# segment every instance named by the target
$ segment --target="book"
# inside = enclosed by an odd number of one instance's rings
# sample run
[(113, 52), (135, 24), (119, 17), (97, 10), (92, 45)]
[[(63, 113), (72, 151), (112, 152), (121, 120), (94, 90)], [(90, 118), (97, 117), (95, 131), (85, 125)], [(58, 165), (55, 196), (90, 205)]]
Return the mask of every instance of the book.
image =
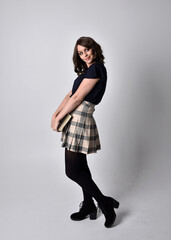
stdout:
[(58, 131), (61, 132), (70, 120), (72, 116), (70, 115), (72, 114), (67, 114), (60, 122), (59, 126), (58, 127)]

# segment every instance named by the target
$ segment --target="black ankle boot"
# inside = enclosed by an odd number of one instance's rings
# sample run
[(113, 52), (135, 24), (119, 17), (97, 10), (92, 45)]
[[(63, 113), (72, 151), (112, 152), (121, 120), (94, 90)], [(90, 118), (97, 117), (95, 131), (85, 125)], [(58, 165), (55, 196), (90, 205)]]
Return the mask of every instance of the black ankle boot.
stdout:
[(91, 220), (95, 220), (97, 217), (97, 209), (95, 204), (93, 203), (95, 202), (87, 203), (83, 201), (80, 205), (80, 209), (79, 212), (73, 213), (70, 217), (72, 220), (79, 221), (84, 219), (87, 218), (88, 214)]
[(110, 197), (105, 197), (103, 202), (99, 203), (99, 206), (102, 211), (102, 212), (104, 215), (106, 220), (105, 221), (104, 225), (108, 228), (112, 226), (113, 225), (116, 218), (116, 214), (114, 210), (114, 208), (118, 208), (119, 206), (119, 202), (114, 199)]

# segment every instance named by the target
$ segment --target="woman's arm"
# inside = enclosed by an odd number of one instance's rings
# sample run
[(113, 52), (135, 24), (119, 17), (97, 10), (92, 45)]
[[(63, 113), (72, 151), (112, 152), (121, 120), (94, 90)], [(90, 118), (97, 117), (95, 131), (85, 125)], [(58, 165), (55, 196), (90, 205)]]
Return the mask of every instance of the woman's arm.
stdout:
[(59, 123), (57, 119), (56, 118), (57, 116), (63, 108), (67, 103), (68, 102), (70, 97), (72, 93), (72, 91), (70, 91), (65, 97), (57, 109), (52, 116), (51, 123), (51, 127), (53, 130), (57, 130), (57, 126)]
[[(79, 87), (76, 92), (72, 95), (67, 102), (63, 107), (59, 113), (56, 117), (56, 120), (58, 124), (62, 118), (67, 114), (74, 110), (77, 106), (79, 106), (84, 99), (85, 97), (93, 88), (100, 79), (99, 78), (93, 79), (91, 79), (85, 78), (81, 83)], [(55, 128), (54, 130), (56, 130)]]
[(55, 112), (54, 111), (53, 117), (56, 117), (62, 109), (64, 106), (68, 101), (72, 93), (72, 91), (70, 91), (65, 97)]
[[(67, 95), (66, 98), (68, 101), (64, 99), (60, 106), (59, 107), (54, 114), (56, 114), (56, 116), (54, 117), (52, 122), (51, 123), (51, 127), (54, 131), (58, 131), (57, 129), (60, 122), (65, 116), (67, 114), (71, 112), (78, 106), (79, 106), (84, 99), (85, 97), (93, 88), (100, 79), (99, 78), (93, 79), (84, 78), (77, 90), (72, 96), (72, 97), (67, 98)], [(64, 105), (63, 102), (65, 103)], [(57, 114), (55, 113), (59, 113)], [(63, 107), (60, 107), (61, 106)]]

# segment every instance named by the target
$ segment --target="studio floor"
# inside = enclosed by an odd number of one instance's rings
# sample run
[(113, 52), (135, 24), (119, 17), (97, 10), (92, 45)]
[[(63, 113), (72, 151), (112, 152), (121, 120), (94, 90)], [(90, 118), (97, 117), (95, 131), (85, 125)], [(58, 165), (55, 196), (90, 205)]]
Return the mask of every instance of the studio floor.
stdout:
[[(79, 190), (77, 186), (67, 180), (65, 176), (56, 176), (56, 170), (45, 170), (39, 171), (42, 169), (32, 170), (27, 168), (26, 172), (14, 171), (8, 172), (11, 179), (3, 183), (6, 185), (1, 192), (0, 219), (0, 239), (3, 240), (54, 240), (58, 239), (65, 240), (69, 239), (80, 240), (96, 240), (113, 239), (122, 240), (126, 239), (137, 240), (145, 240), (143, 239), (156, 240), (168, 239), (171, 233), (170, 226), (171, 219), (170, 210), (169, 190), (167, 185), (162, 180), (166, 180), (165, 175), (158, 181), (144, 181), (143, 179), (138, 183), (138, 187), (127, 189), (126, 193), (120, 194), (116, 197), (120, 202), (120, 208), (116, 210), (117, 217), (114, 225), (111, 229), (104, 228), (104, 217), (101, 213), (96, 220), (85, 219), (84, 221), (77, 222), (70, 220), (70, 214), (78, 210), (78, 204), (81, 199)], [(27, 177), (32, 173), (32, 179)], [(80, 198), (77, 199), (77, 194)]]

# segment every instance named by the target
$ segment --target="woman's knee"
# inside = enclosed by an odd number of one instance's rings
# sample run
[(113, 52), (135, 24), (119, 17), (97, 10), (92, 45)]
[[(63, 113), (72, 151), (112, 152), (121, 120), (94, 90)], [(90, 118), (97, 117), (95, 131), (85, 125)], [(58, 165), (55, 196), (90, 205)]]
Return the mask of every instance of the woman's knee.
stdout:
[(66, 176), (72, 180), (76, 181), (75, 180), (77, 179), (77, 175), (73, 169), (71, 168), (67, 168), (66, 166), (65, 172)]
[(82, 173), (84, 166), (84, 164), (86, 160), (86, 155), (84, 154), (79, 153), (70, 151), (66, 149), (65, 152), (65, 170), (66, 176), (75, 181), (79, 178), (81, 173)]

